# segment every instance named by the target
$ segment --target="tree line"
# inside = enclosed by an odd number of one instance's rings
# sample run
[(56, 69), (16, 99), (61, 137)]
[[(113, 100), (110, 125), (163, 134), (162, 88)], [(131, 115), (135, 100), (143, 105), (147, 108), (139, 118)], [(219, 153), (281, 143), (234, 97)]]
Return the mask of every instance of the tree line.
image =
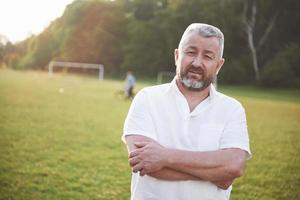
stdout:
[(174, 60), (174, 50), (177, 46), (183, 32), (190, 23), (199, 22), (212, 24), (220, 28), (225, 36), (225, 46), (224, 55), (226, 62), (220, 73), (218, 78), (221, 83), (230, 84), (254, 84), (275, 87), (300, 87), (300, 59), (299, 55), (300, 49), (300, 13), (300, 2), (295, 0), (282, 1), (278, 0), (181, 0), (117, 0), (113, 1), (97, 0), (84, 1), (80, 0), (75, 0), (72, 4), (68, 5), (63, 15), (55, 20), (39, 35), (32, 36), (21, 42), (15, 44), (0, 42), (0, 64), (17, 69), (46, 69), (48, 64), (51, 60), (76, 62), (99, 63), (104, 64), (106, 73), (112, 76), (119, 76), (129, 69), (140, 76), (155, 77), (159, 71), (175, 71)]

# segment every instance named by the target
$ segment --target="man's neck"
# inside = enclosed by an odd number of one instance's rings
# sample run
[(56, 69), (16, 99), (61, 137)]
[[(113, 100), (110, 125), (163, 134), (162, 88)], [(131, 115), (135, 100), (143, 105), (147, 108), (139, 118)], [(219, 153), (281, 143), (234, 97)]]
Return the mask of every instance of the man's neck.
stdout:
[(190, 109), (190, 112), (192, 112), (196, 106), (209, 96), (210, 86), (201, 91), (195, 91), (187, 89), (185, 86), (184, 87), (180, 80), (176, 79), (176, 84), (181, 93), (183, 94), (187, 101)]

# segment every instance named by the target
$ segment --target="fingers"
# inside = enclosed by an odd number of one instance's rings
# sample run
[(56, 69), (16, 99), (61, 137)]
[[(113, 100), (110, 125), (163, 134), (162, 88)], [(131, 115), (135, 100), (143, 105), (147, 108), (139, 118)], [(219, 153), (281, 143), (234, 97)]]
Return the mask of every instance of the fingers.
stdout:
[(146, 175), (146, 170), (145, 169), (141, 169), (140, 174), (140, 176), (142, 176)]
[(146, 171), (142, 168), (144, 167), (143, 163), (141, 163), (139, 159), (135, 157), (136, 158), (131, 158), (129, 159), (129, 163), (132, 168), (132, 172), (135, 173), (140, 172), (141, 177), (142, 176), (146, 175)]
[(139, 172), (139, 175), (142, 176), (147, 175), (147, 170), (143, 168), (144, 167), (140, 164), (137, 165), (132, 168), (133, 173), (135, 173)]
[(132, 167), (139, 163), (140, 161), (140, 159), (136, 157), (132, 158), (128, 158), (130, 159), (128, 161), (130, 166)]
[(136, 155), (134, 154), (138, 152), (132, 152), (133, 157), (131, 157), (128, 159), (129, 163), (130, 167), (131, 166), (133, 174), (134, 173), (140, 172), (140, 176), (142, 176), (146, 175), (146, 171), (144, 168), (143, 170), (144, 164), (141, 159), (137, 156), (134, 156)]
[[(131, 166), (133, 174), (138, 172), (142, 176), (146, 175), (148, 172), (156, 170), (156, 164), (157, 166), (156, 159), (155, 158), (153, 162), (153, 157), (156, 158), (153, 154), (159, 154), (158, 147), (154, 142), (144, 141), (142, 142), (135, 142), (134, 144), (137, 148), (129, 153), (128, 160), (130, 166)], [(147, 166), (146, 165), (145, 167), (146, 163), (148, 163)]]
[(137, 173), (137, 172), (142, 170), (142, 166), (144, 166), (140, 163), (132, 167), (132, 171), (135, 173)]
[(148, 144), (150, 143), (148, 142), (135, 142), (134, 145), (139, 148), (141, 148), (147, 145)]
[(138, 156), (141, 152), (141, 150), (137, 149), (138, 150), (131, 151), (129, 154), (129, 158), (132, 158)]
[(148, 144), (150, 143), (148, 142), (136, 142), (135, 141), (134, 145), (139, 148), (137, 149), (136, 149), (130, 152), (128, 157), (130, 157), (128, 158), (134, 157), (141, 153), (143, 151), (143, 147), (144, 147)]

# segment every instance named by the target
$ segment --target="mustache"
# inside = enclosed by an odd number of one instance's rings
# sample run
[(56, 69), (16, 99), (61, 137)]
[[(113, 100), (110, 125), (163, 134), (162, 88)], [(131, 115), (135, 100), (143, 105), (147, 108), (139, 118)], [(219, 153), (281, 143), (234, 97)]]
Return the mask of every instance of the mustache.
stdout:
[(195, 67), (194, 65), (190, 65), (186, 68), (186, 72), (191, 72), (199, 74), (204, 74), (205, 72), (203, 68), (201, 67)]

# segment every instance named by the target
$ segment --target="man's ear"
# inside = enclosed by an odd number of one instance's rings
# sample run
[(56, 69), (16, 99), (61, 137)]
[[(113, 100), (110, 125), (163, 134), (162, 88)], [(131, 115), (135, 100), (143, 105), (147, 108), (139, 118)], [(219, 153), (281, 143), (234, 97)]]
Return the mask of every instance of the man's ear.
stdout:
[(223, 58), (222, 57), (219, 61), (218, 67), (217, 67), (216, 71), (216, 75), (217, 75), (225, 62), (225, 59)]
[(179, 50), (177, 49), (175, 49), (174, 52), (175, 66), (178, 60), (179, 54)]

